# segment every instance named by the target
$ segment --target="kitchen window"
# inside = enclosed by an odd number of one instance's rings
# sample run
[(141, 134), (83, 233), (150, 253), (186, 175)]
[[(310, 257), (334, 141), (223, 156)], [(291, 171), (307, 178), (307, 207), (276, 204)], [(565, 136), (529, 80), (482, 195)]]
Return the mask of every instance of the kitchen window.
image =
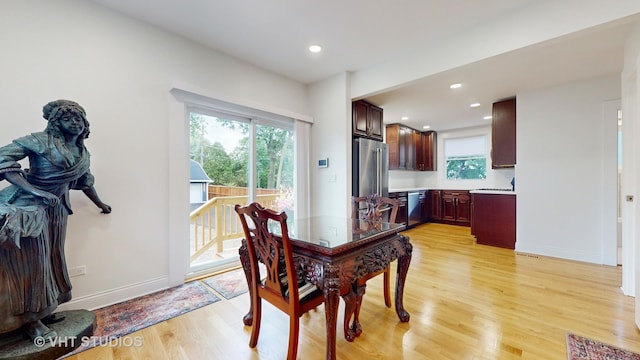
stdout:
[(446, 170), (446, 180), (453, 180), (486, 179), (486, 136), (476, 136), (445, 139), (444, 144), (444, 151)]

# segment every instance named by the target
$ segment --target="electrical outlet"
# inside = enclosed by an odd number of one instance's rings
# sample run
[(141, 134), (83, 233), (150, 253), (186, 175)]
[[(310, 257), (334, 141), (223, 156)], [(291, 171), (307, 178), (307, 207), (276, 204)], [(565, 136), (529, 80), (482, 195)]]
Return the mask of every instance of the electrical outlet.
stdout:
[(79, 266), (68, 269), (69, 278), (70, 277), (74, 277), (82, 275), (86, 275), (86, 265), (81, 265), (83, 266)]

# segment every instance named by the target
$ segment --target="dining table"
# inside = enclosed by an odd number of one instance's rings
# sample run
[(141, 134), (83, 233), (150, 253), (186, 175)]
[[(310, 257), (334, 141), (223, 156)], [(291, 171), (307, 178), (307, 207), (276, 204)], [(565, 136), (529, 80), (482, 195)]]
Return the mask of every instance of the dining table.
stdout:
[[(353, 308), (353, 285), (356, 280), (368, 274), (380, 271), (387, 268), (391, 262), (398, 260), (395, 293), (395, 310), (401, 322), (409, 322), (410, 314), (404, 309), (403, 300), (404, 286), (412, 255), (412, 246), (408, 237), (399, 233), (406, 228), (403, 224), (369, 221), (344, 217), (324, 216), (288, 220), (288, 233), (298, 273), (323, 291), (325, 311), (326, 333), (326, 359), (336, 359), (336, 331), (340, 296), (345, 300), (347, 309)], [(251, 272), (245, 238), (238, 251), (250, 290)], [(355, 324), (344, 327), (346, 339), (351, 341), (360, 334), (361, 328), (360, 324)], [(253, 321), (253, 310), (250, 306), (249, 312), (242, 318), (245, 325), (251, 325)], [(273, 227), (272, 232), (278, 236), (280, 229), (279, 225)]]

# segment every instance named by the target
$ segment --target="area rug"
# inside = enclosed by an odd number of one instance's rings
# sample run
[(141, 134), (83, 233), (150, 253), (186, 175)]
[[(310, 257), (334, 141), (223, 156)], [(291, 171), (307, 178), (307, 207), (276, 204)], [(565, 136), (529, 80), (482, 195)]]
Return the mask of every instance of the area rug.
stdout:
[(568, 360), (581, 360), (585, 359), (590, 360), (640, 360), (640, 355), (629, 351), (618, 348), (613, 346), (580, 336), (571, 333), (567, 333), (567, 352)]
[(106, 344), (115, 339), (197, 309), (221, 300), (199, 281), (194, 281), (185, 284), (136, 298), (92, 311), (96, 314), (96, 327), (91, 341), (83, 342), (81, 347), (66, 356), (75, 354), (101, 344)]
[(243, 269), (238, 269), (211, 276), (201, 280), (204, 283), (209, 286), (219, 294), (228, 300), (245, 293), (248, 291), (248, 287), (246, 278)]

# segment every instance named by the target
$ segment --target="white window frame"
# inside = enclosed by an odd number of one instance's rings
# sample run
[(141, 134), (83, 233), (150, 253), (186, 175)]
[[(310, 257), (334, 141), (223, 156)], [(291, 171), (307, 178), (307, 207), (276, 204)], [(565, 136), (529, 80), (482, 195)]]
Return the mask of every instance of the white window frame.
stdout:
[[(444, 179), (447, 181), (466, 181), (473, 180), (471, 181), (486, 180), (488, 175), (487, 160), (487, 136), (483, 134), (473, 135), (456, 137), (446, 138), (444, 139), (443, 148), (443, 159)], [(485, 167), (484, 178), (475, 178), (465, 179), (449, 178), (447, 168), (448, 170), (448, 161), (450, 156), (466, 157), (470, 158), (483, 157), (485, 160)], [(468, 146), (472, 149), (476, 149), (482, 153), (467, 153), (466, 151), (457, 149), (455, 154), (451, 155), (452, 149), (446, 145), (456, 143), (455, 146)], [(481, 141), (481, 144), (473, 144), (474, 141)]]
[[(309, 165), (308, 153), (299, 153), (310, 141), (309, 124), (313, 122), (311, 118), (283, 111), (272, 112), (221, 100), (179, 88), (174, 87), (169, 91), (173, 96), (169, 105), (169, 117), (170, 121), (168, 139), (169, 161), (169, 177), (168, 181), (169, 197), (169, 218), (167, 224), (170, 239), (169, 250), (169, 275), (167, 281), (168, 286), (175, 286), (184, 283), (185, 279), (198, 275), (190, 272), (188, 241), (184, 242), (184, 235), (189, 233), (189, 218), (184, 215), (189, 213), (189, 189), (188, 185), (189, 147), (189, 111), (195, 108), (202, 110), (212, 110), (256, 119), (257, 123), (291, 129), (294, 133), (294, 142), (296, 146), (294, 150), (295, 163), (294, 168), (294, 187), (296, 207), (296, 212), (300, 211), (301, 215), (308, 213), (309, 199), (308, 185), (309, 181), (308, 173)], [(250, 193), (251, 198), (256, 195)]]

